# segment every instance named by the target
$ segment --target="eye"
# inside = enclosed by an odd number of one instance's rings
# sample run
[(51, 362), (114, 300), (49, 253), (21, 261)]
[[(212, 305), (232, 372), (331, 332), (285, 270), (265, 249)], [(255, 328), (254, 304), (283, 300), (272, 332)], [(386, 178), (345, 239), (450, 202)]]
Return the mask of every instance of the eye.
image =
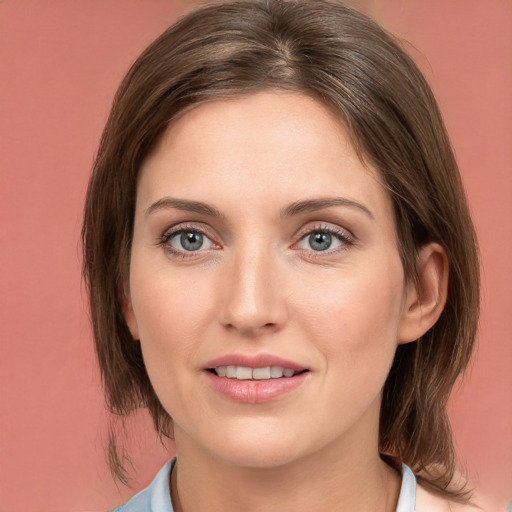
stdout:
[(297, 245), (298, 249), (308, 250), (316, 252), (320, 252), (327, 251), (331, 252), (344, 246), (352, 245), (353, 243), (351, 237), (343, 231), (329, 227), (322, 227), (310, 231), (304, 236), (300, 240)]
[(196, 252), (213, 248), (214, 244), (204, 233), (198, 230), (183, 228), (164, 235), (161, 243), (172, 252), (186, 253), (187, 252)]

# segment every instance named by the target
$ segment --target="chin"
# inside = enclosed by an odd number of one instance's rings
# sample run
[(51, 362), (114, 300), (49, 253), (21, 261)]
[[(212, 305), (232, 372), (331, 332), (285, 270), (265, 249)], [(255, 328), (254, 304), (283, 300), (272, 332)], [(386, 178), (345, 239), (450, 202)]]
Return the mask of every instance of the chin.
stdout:
[(261, 469), (269, 469), (281, 467), (289, 464), (297, 460), (298, 454), (281, 448), (279, 451), (270, 451), (266, 449), (261, 450), (261, 446), (251, 449), (236, 451), (224, 454), (224, 458), (226, 462), (234, 466), (246, 468)]
[[(210, 446), (211, 451), (219, 458), (223, 459), (227, 463), (239, 467), (264, 469), (265, 468), (276, 468), (289, 464), (306, 455), (300, 451), (301, 444), (289, 433), (282, 433), (278, 434), (274, 432), (269, 435), (262, 433), (257, 433), (253, 431), (251, 436), (241, 436), (239, 434), (232, 436), (228, 436), (215, 446)], [(226, 446), (226, 439), (228, 443)]]

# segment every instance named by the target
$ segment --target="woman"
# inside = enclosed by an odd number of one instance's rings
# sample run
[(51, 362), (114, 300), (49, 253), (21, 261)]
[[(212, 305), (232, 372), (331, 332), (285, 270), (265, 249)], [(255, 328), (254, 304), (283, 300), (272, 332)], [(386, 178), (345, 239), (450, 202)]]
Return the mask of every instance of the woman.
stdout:
[[(116, 415), (125, 415), (142, 406), (149, 409), (159, 435), (175, 439), (177, 457), (163, 468), (149, 488), (118, 509), (124, 511), (275, 510), (472, 510), (468, 491), (456, 474), (446, 403), (453, 384), (468, 363), (476, 331), (479, 288), (477, 245), (454, 158), (437, 105), (424, 78), (398, 44), (373, 21), (346, 7), (328, 1), (256, 1), (213, 4), (185, 16), (155, 41), (137, 60), (119, 89), (102, 139), (88, 193), (83, 233), (86, 277), (90, 293), (95, 340), (109, 406)], [(111, 465), (119, 475), (124, 474), (112, 440)]]

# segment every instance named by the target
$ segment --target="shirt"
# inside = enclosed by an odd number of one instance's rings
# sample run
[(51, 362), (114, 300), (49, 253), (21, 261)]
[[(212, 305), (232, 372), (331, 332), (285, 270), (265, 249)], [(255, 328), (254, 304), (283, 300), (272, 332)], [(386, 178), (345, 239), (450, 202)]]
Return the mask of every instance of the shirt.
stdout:
[[(176, 458), (173, 458), (163, 466), (149, 486), (134, 496), (126, 503), (117, 507), (109, 512), (174, 512), (171, 500), (169, 483), (172, 469), (176, 462)], [(416, 479), (410, 468), (402, 463), (402, 480), (400, 494), (396, 512), (414, 512), (416, 499)]]

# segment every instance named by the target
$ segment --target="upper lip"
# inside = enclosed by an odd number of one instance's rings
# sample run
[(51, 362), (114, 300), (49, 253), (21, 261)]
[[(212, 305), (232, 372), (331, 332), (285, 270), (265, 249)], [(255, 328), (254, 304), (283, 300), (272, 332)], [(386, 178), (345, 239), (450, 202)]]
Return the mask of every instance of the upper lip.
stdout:
[(211, 369), (223, 366), (236, 366), (253, 368), (276, 367), (280, 367), (293, 370), (298, 372), (306, 370), (307, 368), (300, 364), (274, 355), (268, 354), (247, 355), (245, 354), (228, 354), (207, 362), (204, 367), (204, 369)]

